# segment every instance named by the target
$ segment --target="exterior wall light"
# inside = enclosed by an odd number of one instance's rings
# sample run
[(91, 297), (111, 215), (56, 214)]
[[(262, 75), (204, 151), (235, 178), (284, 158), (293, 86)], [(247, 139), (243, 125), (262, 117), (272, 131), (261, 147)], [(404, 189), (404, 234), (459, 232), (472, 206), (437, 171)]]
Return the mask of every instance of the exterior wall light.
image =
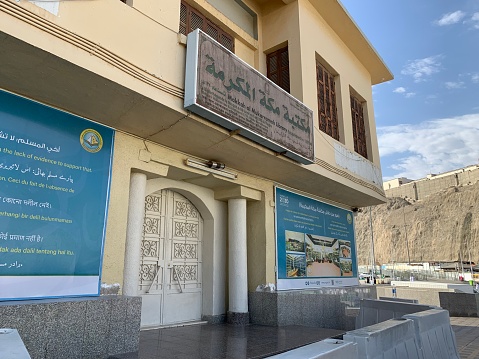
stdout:
[(203, 170), (210, 173), (230, 179), (236, 180), (238, 175), (225, 169), (225, 164), (220, 162), (212, 161), (202, 161), (194, 159), (189, 159), (189, 158), (185, 160), (185, 164), (190, 167)]

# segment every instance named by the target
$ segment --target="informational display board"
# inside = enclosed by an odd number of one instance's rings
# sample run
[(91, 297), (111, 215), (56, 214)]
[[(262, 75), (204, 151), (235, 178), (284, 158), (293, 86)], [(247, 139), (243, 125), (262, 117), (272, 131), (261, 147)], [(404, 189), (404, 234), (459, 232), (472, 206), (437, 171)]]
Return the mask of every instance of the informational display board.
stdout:
[(0, 300), (71, 296), (99, 295), (100, 277), (111, 171), (114, 130), (81, 118), (0, 90)]
[(357, 260), (354, 233), (354, 222), (352, 212), (279, 188), (275, 188), (276, 216), (277, 262), (277, 289), (281, 290), (347, 286), (358, 285)]
[(185, 108), (206, 118), (230, 130), (238, 130), (241, 135), (299, 162), (307, 164), (314, 163), (314, 136), (313, 113), (309, 108), (218, 43), (200, 30), (196, 30), (188, 35), (185, 83)]

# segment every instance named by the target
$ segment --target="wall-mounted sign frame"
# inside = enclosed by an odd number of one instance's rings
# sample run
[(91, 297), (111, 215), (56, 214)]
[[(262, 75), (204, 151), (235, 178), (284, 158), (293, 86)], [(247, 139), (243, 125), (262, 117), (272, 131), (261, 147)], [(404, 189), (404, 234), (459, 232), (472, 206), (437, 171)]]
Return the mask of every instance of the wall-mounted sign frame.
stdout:
[(354, 218), (352, 212), (281, 188), (275, 186), (275, 204), (277, 261), (277, 289), (280, 290), (351, 286), (359, 284), (358, 278), (356, 249), (354, 229)]
[(99, 295), (101, 271), (109, 194), (113, 150), (114, 130), (87, 120), (4, 91), (0, 91), (0, 300), (13, 300), (34, 298)]
[(187, 44), (187, 57), (185, 81), (185, 97), (184, 104), (185, 108), (217, 124), (230, 130), (240, 130), (240, 134), (272, 150), (304, 164), (314, 163), (314, 135), (313, 112), (301, 102), (275, 84), (204, 33), (198, 29), (188, 35)]

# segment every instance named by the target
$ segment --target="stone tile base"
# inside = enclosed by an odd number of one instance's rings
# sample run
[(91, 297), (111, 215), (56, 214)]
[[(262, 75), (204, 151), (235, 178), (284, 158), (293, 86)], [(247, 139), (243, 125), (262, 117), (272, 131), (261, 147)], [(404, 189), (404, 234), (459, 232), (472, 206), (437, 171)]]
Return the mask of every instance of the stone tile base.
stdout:
[(208, 322), (208, 324), (222, 324), (226, 322), (226, 316), (225, 314), (222, 314), (218, 315), (206, 315), (202, 316), (202, 320)]
[(0, 302), (0, 328), (12, 328), (17, 329), (31, 357), (37, 359), (64, 358), (106, 358), (111, 355), (138, 351), (141, 315), (141, 297), (111, 296), (71, 298)]
[(241, 325), (248, 325), (249, 323), (249, 312), (243, 313), (232, 312), (228, 311), (227, 314), (227, 322), (228, 324)]

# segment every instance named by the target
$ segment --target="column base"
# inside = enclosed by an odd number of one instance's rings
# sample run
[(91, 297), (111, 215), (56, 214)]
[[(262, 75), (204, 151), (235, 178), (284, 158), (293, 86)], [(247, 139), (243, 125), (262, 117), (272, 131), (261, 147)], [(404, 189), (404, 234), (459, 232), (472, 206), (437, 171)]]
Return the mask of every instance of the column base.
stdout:
[(207, 321), (209, 325), (210, 324), (222, 324), (226, 322), (226, 314), (222, 314), (218, 315), (203, 315), (202, 318), (203, 321)]
[(249, 312), (243, 313), (236, 312), (232, 312), (228, 311), (227, 314), (227, 323), (229, 324), (238, 325), (242, 325), (244, 326), (249, 324)]

